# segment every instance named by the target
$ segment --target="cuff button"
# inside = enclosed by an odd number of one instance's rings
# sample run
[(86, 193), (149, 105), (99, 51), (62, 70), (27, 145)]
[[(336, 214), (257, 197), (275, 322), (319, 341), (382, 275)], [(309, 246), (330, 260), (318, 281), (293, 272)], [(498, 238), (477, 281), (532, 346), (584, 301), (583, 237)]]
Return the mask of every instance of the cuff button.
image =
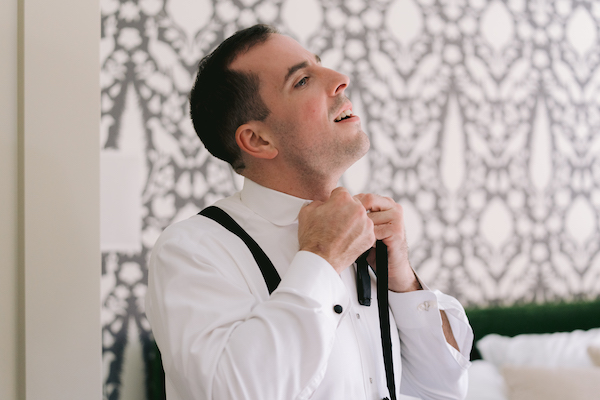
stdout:
[(429, 311), (430, 307), (432, 306), (430, 302), (428, 301), (426, 301), (418, 305), (417, 309), (420, 311)]
[(338, 304), (333, 307), (333, 309), (337, 314), (341, 314), (343, 312), (343, 308), (342, 306)]

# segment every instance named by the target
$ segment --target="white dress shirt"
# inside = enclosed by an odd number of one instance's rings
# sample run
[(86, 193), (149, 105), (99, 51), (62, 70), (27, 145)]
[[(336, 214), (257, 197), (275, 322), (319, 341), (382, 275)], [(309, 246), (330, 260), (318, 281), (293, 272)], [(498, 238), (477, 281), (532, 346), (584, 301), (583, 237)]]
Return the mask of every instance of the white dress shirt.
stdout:
[[(239, 238), (212, 220), (197, 215), (168, 227), (155, 244), (150, 260), (146, 312), (162, 356), (168, 400), (217, 399), (288, 400), (295, 399), (338, 400), (361, 399), (378, 400), (388, 396), (379, 327), (375, 277), (372, 273), (371, 307), (360, 305), (357, 298), (355, 266), (350, 266), (339, 276), (327, 261), (313, 253), (299, 250), (297, 215), (307, 201), (266, 188), (246, 179), (242, 191), (215, 204), (234, 218), (262, 248), (274, 265), (283, 280), (270, 297), (260, 270), (247, 247)], [(408, 293), (389, 293), (393, 359), (398, 399), (461, 399), (466, 395), (468, 361), (473, 335), (462, 306), (455, 298), (426, 289)], [(460, 352), (448, 345), (443, 335), (440, 308), (447, 312)], [(334, 311), (334, 305), (343, 306), (341, 314)]]

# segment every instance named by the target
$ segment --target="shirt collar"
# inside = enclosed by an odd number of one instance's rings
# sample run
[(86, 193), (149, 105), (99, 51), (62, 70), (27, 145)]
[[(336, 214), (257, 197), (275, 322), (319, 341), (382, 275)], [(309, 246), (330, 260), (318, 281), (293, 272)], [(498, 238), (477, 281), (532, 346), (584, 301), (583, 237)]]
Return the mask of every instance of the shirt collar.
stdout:
[(291, 224), (296, 221), (301, 208), (305, 205), (310, 203), (311, 201), (292, 196), (260, 185), (245, 177), (243, 188), (240, 193), (241, 202), (252, 211), (275, 225), (284, 226)]

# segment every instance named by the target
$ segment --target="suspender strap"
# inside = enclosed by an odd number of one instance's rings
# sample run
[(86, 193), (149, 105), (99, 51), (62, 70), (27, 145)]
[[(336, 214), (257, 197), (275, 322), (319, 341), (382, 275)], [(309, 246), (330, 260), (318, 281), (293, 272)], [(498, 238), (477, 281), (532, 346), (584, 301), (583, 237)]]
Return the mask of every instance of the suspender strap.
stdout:
[(223, 210), (215, 206), (210, 206), (200, 211), (199, 214), (211, 219), (220, 224), (228, 230), (238, 236), (247, 245), (260, 269), (270, 294), (276, 289), (281, 280), (279, 275), (274, 266), (268, 257), (260, 247), (244, 229)]
[(394, 376), (393, 365), (389, 315), (388, 300), (388, 261), (387, 246), (381, 240), (377, 240), (376, 245), (377, 284), (377, 290), (378, 306), (383, 353), (386, 376), (388, 390), (390, 394), (391, 400), (396, 400), (396, 396)]

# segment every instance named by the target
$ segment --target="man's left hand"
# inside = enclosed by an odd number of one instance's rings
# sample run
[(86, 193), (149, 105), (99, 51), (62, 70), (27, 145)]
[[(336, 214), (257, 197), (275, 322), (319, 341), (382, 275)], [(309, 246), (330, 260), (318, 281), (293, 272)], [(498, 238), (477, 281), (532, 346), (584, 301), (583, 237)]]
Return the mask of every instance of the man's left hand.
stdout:
[[(369, 212), (368, 216), (373, 221), (376, 239), (384, 242), (388, 248), (389, 290), (400, 293), (418, 290), (422, 288), (409, 262), (407, 245), (402, 207), (390, 198), (372, 194), (360, 194), (355, 196)], [(440, 310), (443, 332), (447, 342), (458, 351), (460, 350), (454, 336), (445, 311)], [(375, 268), (375, 249), (371, 248), (368, 258), (369, 264)]]
[[(373, 194), (359, 194), (354, 197), (360, 201), (369, 213), (368, 216), (373, 221), (376, 239), (384, 242), (388, 248), (389, 289), (395, 292), (406, 292), (422, 289), (409, 262), (408, 252), (402, 207), (389, 197), (385, 197)], [(368, 259), (370, 265), (376, 268), (375, 259), (375, 249), (373, 248), (370, 253)]]

